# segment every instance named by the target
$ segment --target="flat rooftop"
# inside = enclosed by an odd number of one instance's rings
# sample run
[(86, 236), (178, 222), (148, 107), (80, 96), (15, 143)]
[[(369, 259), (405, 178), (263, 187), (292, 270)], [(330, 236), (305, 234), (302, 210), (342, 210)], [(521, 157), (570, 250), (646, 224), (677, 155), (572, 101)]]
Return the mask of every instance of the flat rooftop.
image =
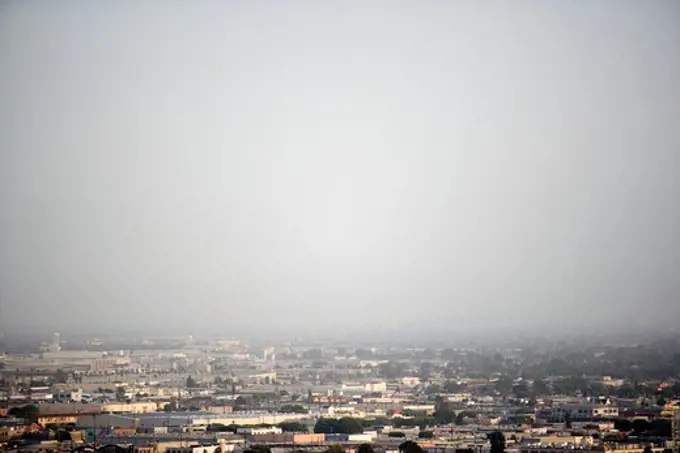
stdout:
[(192, 412), (150, 412), (144, 413), (104, 414), (95, 414), (99, 416), (113, 416), (128, 419), (166, 420), (179, 420), (196, 419), (200, 418), (205, 419), (249, 419), (259, 417), (289, 417), (297, 414), (260, 412), (238, 413), (215, 414), (210, 412), (194, 411)]

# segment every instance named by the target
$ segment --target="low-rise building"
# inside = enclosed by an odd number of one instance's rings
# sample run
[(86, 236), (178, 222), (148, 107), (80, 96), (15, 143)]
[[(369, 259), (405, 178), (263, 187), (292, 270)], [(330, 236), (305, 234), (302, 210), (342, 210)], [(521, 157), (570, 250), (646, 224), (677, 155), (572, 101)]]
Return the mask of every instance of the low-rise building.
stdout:
[(0, 426), (0, 443), (5, 443), (12, 439), (20, 437), (30, 428), (25, 425), (14, 425), (12, 426)]
[(46, 426), (52, 424), (62, 425), (69, 424), (74, 424), (78, 421), (78, 417), (83, 414), (76, 414), (72, 413), (70, 414), (66, 413), (64, 414), (55, 414), (39, 415), (36, 417), (36, 421), (39, 425)]
[[(578, 449), (579, 453), (643, 453), (648, 446), (640, 444), (617, 444), (613, 445), (601, 445), (583, 449)], [(565, 453), (569, 451), (574, 451), (573, 447), (522, 447), (519, 453)], [(665, 449), (662, 447), (650, 446), (652, 453), (663, 453)]]
[(165, 449), (165, 453), (220, 453), (221, 449), (220, 445), (204, 445), (197, 444), (193, 445), (174, 447), (170, 447)]
[(281, 428), (274, 426), (270, 426), (266, 427), (241, 427), (237, 428), (237, 434), (243, 434), (252, 436), (268, 434), (280, 434), (283, 432)]
[(251, 425), (276, 425), (281, 422), (309, 418), (308, 414), (253, 413), (231, 414), (220, 415), (203, 412), (157, 412), (153, 413), (123, 414), (101, 414), (82, 416), (78, 418), (77, 426), (91, 428), (118, 427), (122, 428), (133, 427), (159, 427), (164, 426), (171, 430), (179, 430), (198, 431), (203, 430), (211, 424), (234, 425), (246, 426)]
[(383, 393), (387, 391), (387, 383), (383, 381), (384, 382), (370, 382), (366, 383), (364, 387), (364, 391), (370, 393)]
[(403, 406), (402, 411), (406, 413), (412, 413), (425, 414), (429, 415), (434, 413), (436, 408), (434, 404), (410, 404)]
[(619, 408), (614, 406), (604, 405), (582, 404), (574, 404), (572, 405), (561, 405), (552, 408), (551, 413), (552, 417), (561, 421), (568, 417), (572, 420), (583, 420), (617, 418), (619, 417)]
[(157, 453), (157, 447), (154, 445), (141, 445), (137, 446), (133, 446), (133, 453)]
[(401, 381), (401, 385), (408, 387), (414, 387), (420, 385), (421, 382), (419, 377), (414, 377), (410, 376), (412, 377), (405, 377), (401, 378), (400, 383)]
[(281, 434), (267, 434), (252, 436), (251, 441), (255, 443), (284, 444), (319, 444), (325, 442), (326, 438), (326, 434), (314, 433), (283, 433)]
[(42, 404), (38, 406), (40, 415), (78, 414), (79, 413), (149, 413), (158, 411), (158, 404), (154, 402), (113, 403), (76, 403), (64, 403)]
[(55, 392), (52, 396), (52, 400), (59, 403), (80, 402), (83, 400), (83, 392), (81, 388), (76, 390), (59, 390)]
[(127, 357), (103, 357), (97, 358), (91, 360), (89, 371), (94, 374), (104, 374), (112, 372), (118, 367), (122, 367), (130, 364), (130, 359)]
[(592, 436), (577, 436), (567, 435), (563, 436), (557, 435), (549, 435), (545, 436), (535, 436), (537, 437), (527, 436), (522, 438), (521, 443), (528, 447), (539, 447), (543, 446), (550, 447), (563, 447), (568, 446), (584, 448), (589, 448), (593, 446), (593, 442), (594, 440)]

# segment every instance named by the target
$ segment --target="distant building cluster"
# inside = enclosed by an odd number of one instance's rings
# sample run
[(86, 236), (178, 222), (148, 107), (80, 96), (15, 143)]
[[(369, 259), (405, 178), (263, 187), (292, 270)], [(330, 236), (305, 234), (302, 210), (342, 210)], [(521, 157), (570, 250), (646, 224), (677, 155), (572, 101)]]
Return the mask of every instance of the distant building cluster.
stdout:
[[(62, 341), (58, 333), (50, 341), (36, 346), (34, 350), (6, 354), (1, 371), (0, 445), (7, 451), (54, 451), (114, 445), (139, 453), (203, 453), (252, 451), (254, 447), (276, 451), (325, 451), (332, 447), (357, 452), (360, 445), (370, 444), (375, 452), (414, 453), (412, 446), (431, 453), (558, 453), (569, 450), (616, 453), (669, 453), (680, 446), (680, 376), (662, 375), (639, 380), (640, 365), (645, 359), (645, 349), (616, 346), (578, 355), (569, 351), (569, 360), (590, 366), (590, 375), (584, 372), (585, 365), (571, 365), (552, 349), (507, 347), (488, 351), (471, 348), (428, 348), (287, 344), (251, 346), (233, 339), (147, 338), (128, 344), (125, 340), (89, 339), (78, 344)], [(619, 363), (621, 376), (595, 372), (612, 370), (608, 363)]]

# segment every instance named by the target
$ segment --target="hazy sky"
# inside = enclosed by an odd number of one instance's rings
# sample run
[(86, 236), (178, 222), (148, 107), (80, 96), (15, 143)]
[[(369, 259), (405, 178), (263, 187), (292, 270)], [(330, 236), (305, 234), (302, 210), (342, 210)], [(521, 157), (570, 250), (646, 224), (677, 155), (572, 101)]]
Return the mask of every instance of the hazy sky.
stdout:
[(147, 329), (157, 332), (324, 331), (336, 329), (388, 329), (412, 323), (420, 328), (485, 328), (489, 323), (533, 329), (581, 328), (620, 322), (678, 324), (680, 313), (680, 1), (362, 1), (309, 1), (152, 1), (70, 2), (2, 1), (0, 11), (0, 325), (4, 330)]

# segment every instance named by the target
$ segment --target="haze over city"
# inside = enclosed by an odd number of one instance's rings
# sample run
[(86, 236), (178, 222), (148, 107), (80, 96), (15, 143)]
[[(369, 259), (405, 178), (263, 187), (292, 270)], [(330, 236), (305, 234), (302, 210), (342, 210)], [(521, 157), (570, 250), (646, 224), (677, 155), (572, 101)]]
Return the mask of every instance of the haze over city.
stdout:
[(0, 0), (0, 453), (680, 453), (680, 0), (462, 1), (161, 0), (63, 1)]
[(680, 127), (680, 2), (531, 2), (6, 2), (0, 5), (0, 329), (6, 333), (39, 332), (235, 332), (249, 335), (396, 332), (586, 332), (595, 326), (610, 330), (676, 327), (680, 318)]

